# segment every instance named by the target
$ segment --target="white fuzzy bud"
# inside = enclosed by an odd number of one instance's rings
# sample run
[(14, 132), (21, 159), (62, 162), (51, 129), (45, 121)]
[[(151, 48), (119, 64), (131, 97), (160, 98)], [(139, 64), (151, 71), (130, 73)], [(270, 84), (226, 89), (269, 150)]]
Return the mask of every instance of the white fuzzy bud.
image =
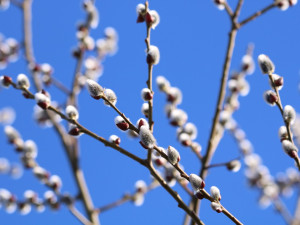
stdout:
[(121, 140), (117, 135), (112, 135), (109, 137), (109, 141), (118, 145), (120, 144)]
[(32, 207), (31, 206), (29, 203), (19, 203), (18, 206), (20, 208), (18, 208), (21, 215), (28, 215), (26, 214), (30, 213)]
[(68, 105), (66, 108), (66, 114), (68, 117), (69, 118), (73, 120), (78, 120), (79, 116), (78, 110), (72, 105)]
[(292, 106), (288, 105), (287, 104), (284, 108), (283, 113), (283, 117), (285, 122), (289, 124), (293, 124), (294, 123), (296, 118), (296, 114), (295, 110)]
[(275, 4), (276, 3), (278, 8), (283, 11), (287, 10), (289, 7), (289, 0), (275, 0)]
[(298, 148), (291, 142), (288, 140), (283, 140), (282, 143), (282, 147), (286, 154), (287, 154), (292, 158), (294, 158), (298, 157), (297, 151), (298, 153)]
[(244, 55), (242, 59), (242, 69), (245, 73), (249, 75), (253, 74), (253, 73), (255, 69), (255, 64), (252, 56), (247, 54), (248, 55)]
[(193, 189), (195, 190), (193, 191), (198, 191), (199, 189), (203, 189), (205, 187), (205, 183), (202, 178), (195, 174), (190, 174), (189, 179)]
[(0, 174), (4, 174), (9, 172), (10, 168), (10, 164), (8, 160), (5, 158), (0, 158)]
[(54, 189), (55, 190), (59, 190), (61, 188), (62, 184), (61, 178), (60, 177), (56, 175), (52, 175), (49, 179), (49, 183), (50, 187)]
[(273, 63), (267, 55), (262, 54), (258, 56), (258, 62), (260, 67), (263, 74), (271, 74), (275, 71), (275, 67)]
[(33, 169), (33, 172), (36, 177), (42, 182), (44, 183), (48, 180), (49, 176), (49, 172), (44, 169), (44, 168), (37, 166), (36, 165)]
[(168, 92), (168, 91), (170, 87), (170, 82), (163, 76), (158, 76), (156, 79), (156, 83), (160, 91), (164, 92)]
[(191, 147), (191, 149), (195, 152), (196, 152), (200, 153), (202, 149), (202, 146), (197, 142), (192, 142)]
[(17, 84), (19, 88), (29, 89), (28, 88), (30, 87), (30, 83), (28, 77), (24, 74), (19, 74), (17, 77)]
[(114, 121), (117, 127), (122, 130), (125, 131), (129, 129), (129, 125), (121, 116), (117, 116)]
[(176, 165), (180, 160), (180, 155), (179, 153), (174, 147), (170, 146), (169, 145), (167, 153), (169, 161), (171, 164)]
[(186, 133), (181, 133), (180, 135), (179, 133), (178, 139), (180, 143), (184, 146), (190, 146), (191, 144), (191, 140), (190, 136)]
[(141, 109), (141, 113), (142, 111), (143, 115), (146, 115), (144, 116), (148, 118), (149, 110), (149, 104), (147, 103), (143, 103)]
[(88, 14), (88, 18), (87, 25), (94, 29), (97, 28), (97, 27), (99, 23), (99, 14), (97, 9), (92, 1), (88, 0), (86, 0), (84, 3), (84, 8)]
[(279, 128), (278, 135), (281, 141), (286, 140), (288, 139), (288, 135), (286, 126), (282, 126)]
[(216, 186), (212, 186), (210, 189), (210, 191), (212, 198), (216, 201), (220, 201), (221, 199), (220, 191)]
[[(117, 101), (117, 97), (114, 91), (110, 89), (105, 89), (104, 94), (107, 99), (111, 104), (115, 105)], [(109, 103), (105, 101), (104, 100), (104, 104), (109, 106)]]
[(238, 172), (240, 170), (241, 166), (241, 162), (238, 160), (233, 160), (229, 162), (226, 164), (227, 169), (233, 172)]
[(153, 135), (149, 129), (149, 127), (145, 125), (143, 125), (142, 127), (141, 125), (139, 132), (140, 140), (143, 145), (144, 146), (149, 149), (152, 149), (154, 146), (156, 142), (156, 141)]
[(138, 180), (137, 182), (136, 180), (135, 186), (136, 192), (145, 193), (147, 191), (147, 187), (146, 183), (142, 180)]
[(180, 89), (176, 87), (172, 87), (168, 89), (167, 96), (167, 100), (173, 104), (177, 105), (181, 103), (182, 101), (182, 93)]
[(219, 10), (224, 10), (225, 9), (224, 2), (225, 4), (226, 0), (213, 0), (213, 1)]
[(183, 126), (186, 122), (188, 118), (187, 114), (182, 110), (180, 109), (175, 109), (171, 111), (170, 116), (170, 123), (175, 126)]
[(34, 141), (30, 140), (26, 140), (28, 141), (25, 141), (24, 146), (24, 152), (26, 156), (26, 157), (35, 159), (37, 157), (38, 151), (37, 147)]
[(4, 132), (7, 137), (9, 142), (13, 143), (16, 139), (20, 139), (21, 137), (19, 133), (16, 129), (11, 126), (7, 125), (9, 126), (5, 126), (4, 131)]
[[(274, 82), (275, 89), (276, 88), (278, 89), (276, 90), (281, 90), (283, 86), (283, 77), (280, 76), (276, 74), (273, 74), (271, 75)], [(272, 83), (271, 80), (272, 79), (269, 79), (269, 83), (271, 88), (274, 88)]]
[(87, 79), (86, 82), (87, 88), (89, 92), (89, 93), (93, 98), (98, 100), (99, 99), (103, 97), (103, 93), (104, 91), (103, 87), (98, 84), (98, 83), (93, 80), (89, 79)]
[(197, 136), (197, 128), (193, 123), (189, 122), (190, 123), (187, 123), (183, 126), (185, 127), (182, 127), (178, 128), (177, 133), (178, 134), (185, 133), (189, 135), (191, 140), (195, 140)]
[(218, 213), (221, 213), (223, 211), (222, 207), (219, 203), (215, 202), (211, 202), (211, 208)]
[(49, 97), (47, 96), (46, 95), (46, 94), (39, 92), (40, 93), (36, 93), (34, 96), (37, 103), (37, 105), (38, 105), (43, 109), (45, 110), (46, 109), (49, 107), (51, 102)]
[(273, 91), (271, 90), (267, 90), (269, 91), (264, 92), (263, 96), (266, 103), (267, 103), (272, 106), (275, 106), (278, 100), (277, 94)]
[[(150, 27), (153, 29), (155, 29), (155, 27), (159, 24), (160, 20), (160, 17), (158, 13), (156, 12), (158, 11), (152, 10), (151, 10), (148, 12), (151, 17), (150, 21), (151, 20), (152, 21), (148, 24), (152, 26)], [(147, 18), (146, 21), (147, 23)]]
[(153, 97), (153, 95), (150, 89), (148, 88), (143, 88), (141, 92), (141, 96), (144, 101), (148, 101), (152, 99)]
[(147, 126), (149, 130), (149, 125), (147, 121), (148, 120), (146, 120), (143, 118), (142, 118), (138, 120), (136, 124), (136, 125), (139, 129), (141, 126)]
[(149, 50), (147, 52), (147, 63), (150, 64), (157, 65), (159, 63), (160, 59), (160, 53), (158, 47), (154, 46), (155, 45), (150, 45)]

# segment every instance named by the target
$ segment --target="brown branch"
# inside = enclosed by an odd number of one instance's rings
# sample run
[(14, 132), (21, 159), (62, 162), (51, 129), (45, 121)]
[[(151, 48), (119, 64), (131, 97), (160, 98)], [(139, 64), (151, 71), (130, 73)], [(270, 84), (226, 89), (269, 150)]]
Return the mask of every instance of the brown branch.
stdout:
[[(283, 114), (284, 112), (280, 96), (278, 88), (275, 84), (274, 81), (272, 74), (272, 73), (268, 75), (268, 76), (273, 88), (274, 89), (278, 99), (276, 103), (280, 111), (282, 117), (285, 124), (288, 136), (289, 141), (294, 144), (293, 137), (292, 139), (292, 134), (290, 125), (291, 124), (286, 121), (285, 120)], [(295, 158), (293, 158), (296, 164), (299, 171), (300, 171), (300, 159), (297, 153)]]
[(286, 207), (280, 199), (275, 199), (273, 202), (274, 206), (276, 210), (283, 218), (287, 225), (288, 224), (293, 224), (291, 223), (293, 219)]
[(277, 6), (277, 4), (274, 0), (274, 2), (261, 10), (258, 11), (252, 15), (242, 21), (238, 24), (240, 28), (241, 27), (244, 26), (244, 25), (260, 16)]
[(92, 223), (81, 214), (73, 205), (70, 205), (68, 208), (71, 213), (83, 224), (86, 225), (93, 225), (93, 223)]
[(52, 76), (51, 77), (51, 84), (52, 84), (57, 88), (67, 95), (70, 95), (71, 91), (66, 87), (59, 81)]
[[(74, 154), (71, 154), (77, 149), (78, 145), (70, 145), (70, 143), (66, 141), (67, 139), (65, 135), (62, 131), (59, 124), (55, 122), (54, 118), (49, 114), (48, 115), (56, 130), (62, 142), (70, 164), (72, 168), (72, 171), (81, 195), (83, 204), (86, 212), (89, 218), (94, 225), (99, 225), (100, 223), (98, 215), (93, 212), (94, 207), (85, 181), (84, 176), (78, 164), (78, 160), (74, 160)], [(32, 39), (32, 34), (31, 21), (32, 17), (31, 13), (32, 5), (32, 0), (24, 0), (23, 5), (23, 23), (24, 37), (25, 55), (28, 65), (36, 63), (33, 54)], [(33, 73), (32, 75), (36, 89), (41, 91), (41, 85), (36, 73)]]

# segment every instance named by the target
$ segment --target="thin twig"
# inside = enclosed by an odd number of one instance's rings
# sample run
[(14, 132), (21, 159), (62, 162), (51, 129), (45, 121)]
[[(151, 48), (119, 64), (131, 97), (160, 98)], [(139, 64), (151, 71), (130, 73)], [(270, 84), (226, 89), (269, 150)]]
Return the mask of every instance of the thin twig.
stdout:
[(276, 210), (283, 218), (287, 225), (291, 224), (291, 223), (293, 219), (283, 202), (279, 199), (275, 199), (273, 202), (274, 206)]
[(69, 211), (82, 223), (85, 225), (93, 225), (93, 223), (92, 223), (84, 216), (72, 205), (68, 207)]
[(244, 25), (253, 20), (262, 15), (273, 8), (277, 6), (277, 4), (275, 0), (274, 2), (261, 10), (258, 11), (252, 15), (242, 21), (239, 24), (238, 23), (239, 27), (245, 26)]
[(67, 95), (70, 95), (71, 91), (66, 87), (59, 81), (52, 76), (51, 77), (51, 83), (56, 87)]

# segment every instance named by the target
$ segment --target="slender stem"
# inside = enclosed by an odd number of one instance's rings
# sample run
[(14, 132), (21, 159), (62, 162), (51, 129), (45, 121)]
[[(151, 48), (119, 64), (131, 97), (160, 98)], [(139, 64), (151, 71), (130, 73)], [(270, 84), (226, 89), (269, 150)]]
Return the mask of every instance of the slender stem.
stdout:
[(240, 14), (241, 8), (243, 4), (244, 0), (239, 0), (239, 1), (235, 10), (233, 17), (238, 18)]
[(230, 19), (233, 15), (233, 12), (230, 6), (228, 4), (226, 0), (223, 4), (225, 8), (226, 11), (230, 17)]
[[(268, 76), (273, 88), (274, 89), (278, 99), (276, 103), (280, 111), (282, 117), (285, 124), (288, 136), (289, 141), (294, 144), (293, 137), (292, 139), (292, 134), (291, 130), (290, 123), (285, 120), (284, 117), (284, 112), (280, 96), (278, 88), (275, 84), (272, 74), (269, 74)], [(295, 158), (293, 158), (299, 171), (300, 171), (300, 159), (298, 155), (298, 153)]]
[(253, 20), (262, 15), (273, 8), (277, 6), (277, 4), (275, 0), (273, 3), (267, 6), (261, 10), (258, 11), (253, 14), (239, 23), (239, 27), (241, 27), (248, 23), (249, 22)]
[(291, 224), (291, 223), (293, 219), (283, 202), (279, 199), (275, 199), (273, 202), (275, 208), (278, 213), (282, 216), (284, 220), (287, 225)]
[(73, 205), (72, 205), (68, 207), (69, 210), (82, 224), (87, 225), (93, 225), (90, 221), (83, 216)]
[[(294, 219), (292, 223), (290, 224), (293, 225), (300, 225), (300, 191), (298, 191), (298, 196), (296, 207), (294, 213)], [(298, 186), (298, 190), (299, 190), (299, 184)]]
[(69, 95), (71, 92), (68, 88), (63, 85), (63, 83), (62, 83), (56, 79), (52, 76), (51, 77), (51, 83), (56, 87), (67, 95)]

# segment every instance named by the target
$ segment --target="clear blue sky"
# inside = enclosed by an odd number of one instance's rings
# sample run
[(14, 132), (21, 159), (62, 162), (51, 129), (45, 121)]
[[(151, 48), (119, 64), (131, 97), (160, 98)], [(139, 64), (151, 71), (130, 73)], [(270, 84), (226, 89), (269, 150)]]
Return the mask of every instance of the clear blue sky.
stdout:
[[(151, 32), (151, 43), (159, 47), (162, 61), (154, 68), (153, 76), (163, 75), (168, 78), (172, 85), (180, 88), (183, 93), (183, 103), (179, 106), (188, 113), (189, 120), (198, 126), (198, 141), (205, 150), (214, 113), (230, 23), (225, 11), (219, 11), (210, 0), (200, 1), (158, 1), (150, 0), (150, 8), (157, 10), (161, 18), (161, 22), (155, 30)], [(118, 97), (117, 105), (133, 122), (142, 117), (140, 109), (143, 102), (140, 97), (140, 90), (146, 86), (147, 68), (145, 61), (145, 24), (136, 24), (135, 6), (141, 1), (119, 1), (97, 0), (96, 5), (100, 13), (100, 25), (90, 34), (96, 39), (103, 37), (104, 28), (111, 26), (117, 30), (119, 37), (119, 49), (115, 56), (106, 58), (104, 65), (104, 73), (98, 82), (104, 87), (113, 89)], [(285, 77), (285, 85), (281, 92), (283, 104), (290, 104), (298, 111), (300, 110), (298, 85), (299, 81), (300, 37), (300, 6), (296, 6), (283, 12), (275, 8), (265, 15), (243, 27), (237, 35), (231, 70), (239, 69), (241, 59), (249, 42), (255, 44), (254, 54), (255, 62), (258, 55), (262, 53), (269, 55), (277, 67), (275, 72)], [(71, 50), (76, 44), (76, 24), (85, 18), (85, 14), (81, 7), (81, 1), (52, 1), (33, 1), (33, 43), (36, 60), (41, 63), (47, 62), (54, 67), (54, 76), (70, 88), (76, 62), (71, 55)], [(261, 156), (264, 163), (274, 175), (294, 165), (294, 161), (284, 154), (277, 136), (278, 127), (283, 123), (278, 109), (268, 106), (263, 100), (262, 95), (269, 87), (267, 79), (256, 66), (256, 72), (248, 78), (251, 88), (249, 95), (240, 99), (241, 108), (233, 115), (253, 144), (255, 152)], [(149, 184), (150, 176), (148, 171), (129, 159), (84, 135), (80, 138), (81, 150), (81, 162), (95, 205), (102, 206), (119, 198), (126, 192), (133, 192), (135, 180), (143, 179)], [(56, 134), (50, 129), (41, 129), (33, 120), (34, 101), (24, 99), (19, 92), (11, 88), (0, 92), (0, 109), (6, 106), (14, 107), (18, 115), (13, 125), (19, 130), (25, 140), (32, 139), (38, 144), (39, 150), (37, 161), (52, 173), (61, 176), (63, 181), (62, 191), (76, 194), (76, 187), (65, 155)], [(275, 213), (272, 207), (263, 210), (257, 205), (258, 191), (247, 187), (243, 166), (239, 173), (231, 173), (222, 168), (211, 169), (206, 183), (208, 188), (213, 185), (219, 186), (222, 194), (222, 204), (239, 219), (246, 224), (284, 224), (282, 218)], [(142, 208), (129, 203), (100, 215), (101, 224), (181, 224), (184, 213), (162, 187), (148, 193)], [(84, 90), (79, 99), (80, 122), (91, 130), (106, 138), (113, 134), (120, 135), (123, 147), (142, 157), (146, 157), (146, 151), (140, 147), (137, 141), (129, 139), (115, 127), (113, 120), (117, 113), (91, 98)], [(187, 173), (198, 173), (200, 166), (198, 161), (190, 151), (180, 146), (176, 140), (176, 130), (169, 125), (164, 113), (165, 96), (154, 87), (154, 134), (159, 144), (164, 147), (172, 145), (180, 151), (182, 162)], [(48, 209), (40, 215), (33, 210), (28, 216), (22, 216), (17, 213), (9, 215), (0, 209), (1, 224), (7, 225), (20, 224), (28, 225), (41, 224), (80, 224), (63, 206), (60, 211), (54, 212)], [(3, 174), (0, 178), (0, 188), (9, 189), (21, 199), (25, 190), (32, 189), (36, 191), (42, 196), (47, 189), (36, 180), (30, 171), (26, 171), (21, 179), (15, 180)], [(11, 6), (8, 10), (0, 12), (0, 32), (6, 37), (13, 37), (22, 42), (22, 14), (18, 8)], [(238, 148), (230, 135), (226, 133), (213, 159), (214, 163), (227, 161), (238, 156)], [(217, 214), (211, 210), (209, 202), (204, 200), (201, 206), (201, 219), (207, 224), (228, 224), (232, 223), (222, 214)], [(6, 74), (14, 78), (20, 73), (29, 74), (22, 52), (18, 61), (9, 65), (1, 74)], [(0, 157), (5, 157), (14, 162), (19, 161), (18, 156), (7, 142), (2, 130), (0, 132)], [(272, 0), (258, 1), (246, 0), (240, 16), (244, 18), (272, 2)], [(66, 97), (52, 86), (49, 90), (54, 101), (63, 102)], [(296, 193), (285, 201), (290, 210), (294, 209), (297, 197)], [(182, 198), (188, 202), (189, 198), (177, 184), (174, 189), (182, 194)], [(235, 5), (237, 1), (228, 0), (230, 5)]]

